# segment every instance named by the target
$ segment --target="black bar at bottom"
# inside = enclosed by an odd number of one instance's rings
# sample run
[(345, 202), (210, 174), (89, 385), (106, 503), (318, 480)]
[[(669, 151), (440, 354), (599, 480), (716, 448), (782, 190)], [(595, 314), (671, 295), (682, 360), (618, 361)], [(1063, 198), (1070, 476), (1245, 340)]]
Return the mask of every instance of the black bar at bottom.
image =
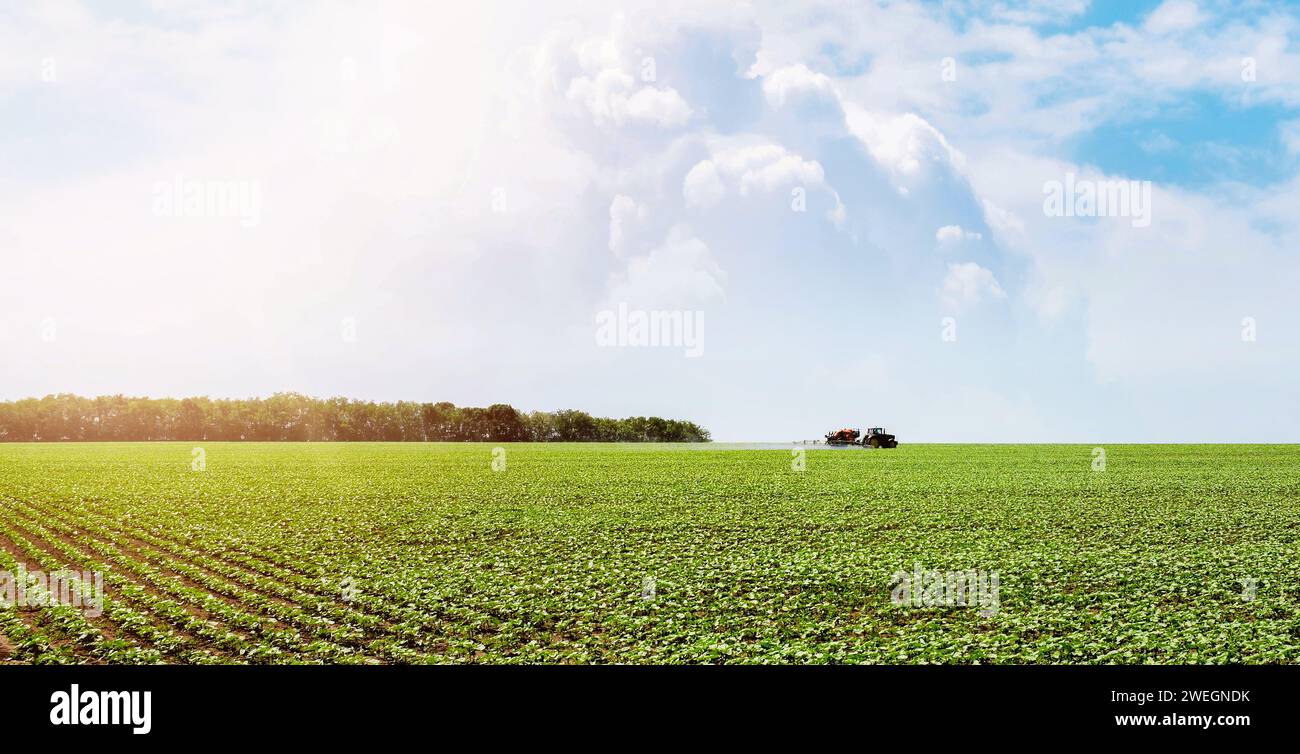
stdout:
[[(374, 740), (447, 734), (497, 736), (511, 730), (544, 732), (548, 742), (593, 741), (602, 729), (652, 738), (663, 725), (705, 725), (715, 740), (803, 730), (815, 736), (852, 730), (862, 734), (889, 731), (936, 739), (1032, 734), (1115, 739), (1209, 736), (1227, 740), (1286, 732), (1296, 718), (1294, 689), (1300, 670), (1290, 666), (1170, 667), (1148, 666), (1090, 667), (464, 667), (56, 667), (0, 666), (0, 698), (5, 699), (7, 731), (34, 735), (51, 744), (65, 738), (126, 738), (121, 743), (311, 740), (328, 741), (358, 735)], [(87, 715), (87, 704), (124, 705), (123, 696), (84, 695), (88, 692), (149, 692), (148, 733), (132, 732), (147, 725), (73, 723), (73, 685), (77, 690), (76, 716)]]

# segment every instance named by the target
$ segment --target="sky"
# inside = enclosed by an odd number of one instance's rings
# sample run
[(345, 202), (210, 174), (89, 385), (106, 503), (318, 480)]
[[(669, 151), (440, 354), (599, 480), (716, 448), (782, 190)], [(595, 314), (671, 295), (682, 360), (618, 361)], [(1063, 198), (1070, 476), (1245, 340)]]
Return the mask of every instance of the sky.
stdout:
[(252, 2), (53, 0), (0, 7), (0, 400), (50, 394), (251, 397), (286, 391), (377, 400), (409, 400), (693, 419), (724, 441), (810, 440), (840, 426), (885, 426), (904, 442), (1300, 442), (1300, 5), (1271, 2), (1029, 0), (917, 2)]

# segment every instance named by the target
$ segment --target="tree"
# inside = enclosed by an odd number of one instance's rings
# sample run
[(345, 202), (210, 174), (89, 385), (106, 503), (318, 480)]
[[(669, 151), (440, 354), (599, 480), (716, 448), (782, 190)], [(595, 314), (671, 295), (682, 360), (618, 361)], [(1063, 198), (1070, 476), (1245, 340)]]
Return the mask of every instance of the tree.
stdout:
[(692, 423), (655, 417), (599, 418), (577, 410), (523, 414), (508, 404), (492, 404), (486, 408), (458, 407), (451, 403), (378, 403), (341, 398), (317, 399), (295, 393), (277, 393), (266, 399), (211, 399), (203, 397), (151, 399), (113, 395), (88, 399), (67, 393), (0, 403), (0, 441), (127, 440), (236, 441), (240, 440), (313, 441), (381, 440), (385, 441), (586, 442), (709, 441), (709, 433)]
[(186, 440), (204, 440), (207, 421), (204, 406), (200, 405), (200, 400), (206, 403), (206, 399), (185, 398), (181, 403), (177, 426), (177, 439)]
[(505, 442), (518, 441), (524, 441), (528, 439), (527, 427), (523, 418), (513, 407), (505, 404), (493, 404), (487, 408), (487, 417), (489, 433), (488, 440)]
[(574, 410), (563, 410), (555, 413), (555, 422), (559, 440), (569, 442), (583, 442), (595, 440), (595, 423), (590, 415), (585, 412)]

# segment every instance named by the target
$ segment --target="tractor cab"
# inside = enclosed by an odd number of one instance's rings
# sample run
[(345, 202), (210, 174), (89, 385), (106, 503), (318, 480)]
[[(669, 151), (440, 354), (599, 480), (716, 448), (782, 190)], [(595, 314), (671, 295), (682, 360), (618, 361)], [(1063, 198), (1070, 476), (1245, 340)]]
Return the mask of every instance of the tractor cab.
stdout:
[(868, 429), (861, 442), (864, 447), (879, 448), (896, 448), (898, 443), (895, 435), (888, 433), (882, 427), (873, 427)]

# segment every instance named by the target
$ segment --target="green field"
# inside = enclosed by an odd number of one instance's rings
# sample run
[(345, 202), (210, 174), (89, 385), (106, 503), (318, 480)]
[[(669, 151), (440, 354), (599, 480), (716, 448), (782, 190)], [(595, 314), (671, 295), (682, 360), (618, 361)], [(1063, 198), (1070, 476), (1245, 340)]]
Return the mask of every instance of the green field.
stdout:
[[(121, 444), (0, 444), (0, 570), (67, 568), (105, 573), (107, 604), (99, 617), (69, 606), (0, 610), (0, 657), (4, 662), (339, 663), (447, 662), (452, 663), (1277, 663), (1300, 659), (1300, 446), (1106, 446), (1105, 470), (1094, 470), (1093, 446), (905, 445), (894, 451), (808, 450), (803, 471), (792, 469), (792, 451), (644, 445), (507, 445), (495, 471), (493, 446), (472, 444), (341, 444), (125, 443)], [(894, 604), (893, 576), (922, 570), (996, 572), (1000, 583), (994, 611), (970, 606)], [(192, 445), (204, 447), (204, 470), (192, 469)]]

